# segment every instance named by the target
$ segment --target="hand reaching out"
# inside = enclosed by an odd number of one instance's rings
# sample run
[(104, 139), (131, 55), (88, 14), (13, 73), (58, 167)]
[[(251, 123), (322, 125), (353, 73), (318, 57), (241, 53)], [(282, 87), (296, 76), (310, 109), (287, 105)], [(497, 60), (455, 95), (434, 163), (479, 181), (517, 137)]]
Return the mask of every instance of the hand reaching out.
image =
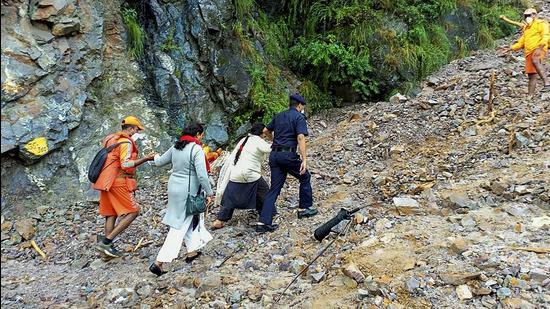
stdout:
[(206, 198), (206, 206), (208, 207), (212, 205), (214, 200), (214, 196), (212, 195), (208, 196)]
[(506, 54), (511, 52), (511, 48), (507, 46), (503, 46), (499, 48), (498, 51), (502, 54)]
[(307, 169), (307, 164), (305, 160), (303, 161), (302, 162), (300, 168), (300, 175), (302, 175), (306, 173)]

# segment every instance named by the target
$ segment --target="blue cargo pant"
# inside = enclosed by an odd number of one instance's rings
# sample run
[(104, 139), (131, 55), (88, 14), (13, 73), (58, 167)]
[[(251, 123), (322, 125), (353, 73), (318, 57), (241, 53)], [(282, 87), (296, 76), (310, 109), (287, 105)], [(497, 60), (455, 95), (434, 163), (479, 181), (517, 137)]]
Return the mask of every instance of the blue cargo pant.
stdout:
[(312, 206), (312, 198), (311, 175), (308, 170), (307, 172), (300, 176), (300, 167), (302, 162), (298, 154), (294, 152), (271, 152), (269, 159), (269, 164), (271, 172), (271, 186), (265, 197), (264, 203), (260, 217), (260, 222), (268, 225), (272, 225), (272, 218), (275, 208), (275, 203), (285, 183), (287, 175), (289, 174), (298, 179), (300, 183), (299, 194), (299, 208), (306, 209)]

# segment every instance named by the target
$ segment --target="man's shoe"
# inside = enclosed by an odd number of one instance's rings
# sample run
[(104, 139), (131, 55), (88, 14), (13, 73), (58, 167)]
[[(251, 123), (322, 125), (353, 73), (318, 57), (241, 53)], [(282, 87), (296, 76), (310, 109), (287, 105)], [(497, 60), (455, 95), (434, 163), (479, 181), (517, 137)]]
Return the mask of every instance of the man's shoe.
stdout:
[(112, 245), (113, 244), (104, 244), (101, 239), (96, 245), (96, 248), (99, 252), (104, 253), (104, 251), (109, 249)]
[(274, 231), (278, 228), (278, 224), (273, 224), (271, 225), (257, 225), (256, 228), (256, 232), (259, 233), (273, 232)]
[(154, 263), (152, 263), (149, 268), (150, 271), (154, 274), (158, 276), (160, 276), (167, 273), (167, 272), (162, 270), (159, 266)]
[(314, 216), (318, 214), (318, 210), (314, 208), (309, 208), (299, 211), (298, 212), (298, 217), (299, 219), (306, 218)]
[(122, 257), (123, 255), (123, 253), (118, 250), (111, 245), (106, 245), (102, 243), (101, 242), (101, 246), (107, 246), (103, 251), (104, 254), (111, 257), (115, 258)]

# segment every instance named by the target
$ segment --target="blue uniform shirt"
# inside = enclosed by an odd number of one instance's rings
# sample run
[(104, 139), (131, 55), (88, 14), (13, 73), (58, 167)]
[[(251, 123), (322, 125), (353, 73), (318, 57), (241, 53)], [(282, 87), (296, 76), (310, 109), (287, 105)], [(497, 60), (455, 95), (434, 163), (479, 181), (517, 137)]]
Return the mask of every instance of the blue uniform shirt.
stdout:
[(274, 139), (272, 147), (297, 147), (298, 144), (297, 139), (298, 134), (308, 135), (307, 124), (304, 115), (295, 108), (292, 107), (287, 110), (276, 115), (267, 126), (267, 129), (274, 132)]

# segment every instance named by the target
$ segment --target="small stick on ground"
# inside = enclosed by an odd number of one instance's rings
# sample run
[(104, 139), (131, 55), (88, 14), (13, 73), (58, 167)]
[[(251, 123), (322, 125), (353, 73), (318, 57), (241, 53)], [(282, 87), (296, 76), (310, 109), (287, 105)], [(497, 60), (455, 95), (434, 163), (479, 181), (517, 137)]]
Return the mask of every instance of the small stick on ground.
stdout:
[(539, 247), (509, 247), (512, 249), (516, 250), (532, 252), (540, 254), (549, 253), (550, 253), (550, 246), (549, 248)]
[(34, 249), (40, 254), (43, 259), (46, 259), (46, 254), (38, 247), (37, 243), (33, 240), (31, 240), (31, 244)]
[(241, 251), (242, 251), (243, 248), (244, 250), (244, 246), (240, 246), (237, 248), (222, 261), (216, 268), (220, 268), (222, 266), (232, 257), (237, 253)]
[(516, 143), (515, 134), (515, 130), (511, 130), (510, 132), (508, 144), (508, 153), (509, 155), (512, 154), (513, 148), (515, 147)]
[(141, 246), (144, 239), (144, 237), (142, 237), (138, 242), (137, 244), (132, 251), (133, 252), (137, 251), (140, 247)]
[(492, 114), (493, 110), (493, 102), (495, 95), (495, 86), (496, 76), (494, 71), (493, 71), (490, 78), (489, 96), (488, 103), (488, 113), (491, 114)]

